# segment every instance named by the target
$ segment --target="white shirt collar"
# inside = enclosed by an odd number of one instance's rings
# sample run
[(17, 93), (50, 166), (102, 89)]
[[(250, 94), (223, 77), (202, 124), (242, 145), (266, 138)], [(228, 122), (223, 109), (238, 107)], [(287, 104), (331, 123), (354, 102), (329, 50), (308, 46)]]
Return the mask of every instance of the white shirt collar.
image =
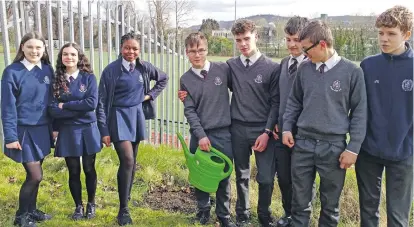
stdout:
[(298, 61), (298, 65), (300, 65), (305, 58), (305, 55), (303, 54), (299, 55), (301, 56), (295, 57), (291, 55), (290, 56), (288, 67), (289, 66), (293, 64), (293, 60), (294, 58)]
[(122, 60), (122, 64), (125, 68), (125, 69), (129, 71), (130, 67), (130, 65), (131, 63), (135, 65), (136, 64), (135, 60), (134, 62), (130, 62), (126, 61), (123, 57)]
[(36, 66), (38, 66), (41, 70), (42, 68), (42, 64), (40, 60), (37, 64), (34, 64), (30, 62), (25, 58), (21, 61), (20, 61), (26, 68), (29, 72), (30, 71)]
[(191, 67), (192, 71), (200, 77), (203, 78), (205, 77), (201, 75), (201, 71), (204, 70), (209, 71), (210, 67), (210, 62), (207, 60), (206, 59), (203, 69), (198, 69)]
[[(252, 65), (256, 62), (258, 58), (260, 58), (262, 54), (261, 54), (259, 50), (257, 50), (257, 52), (253, 55), (248, 58), (250, 61), (249, 65), (251, 66)], [(243, 55), (242, 56), (241, 54), (240, 59), (244, 66), (246, 66), (247, 63), (246, 62), (247, 57)]]
[(69, 76), (70, 77), (71, 75), (74, 79), (74, 80), (78, 77), (79, 73), (79, 69), (77, 70), (73, 73), (71, 74), (65, 73), (65, 76), (66, 80), (70, 82)]
[(316, 63), (316, 70), (319, 70), (319, 67), (323, 64), (325, 64), (324, 72), (326, 72), (334, 67), (341, 59), (341, 57), (337, 54), (336, 50), (331, 58), (330, 58), (325, 62), (324, 63), (320, 62)]

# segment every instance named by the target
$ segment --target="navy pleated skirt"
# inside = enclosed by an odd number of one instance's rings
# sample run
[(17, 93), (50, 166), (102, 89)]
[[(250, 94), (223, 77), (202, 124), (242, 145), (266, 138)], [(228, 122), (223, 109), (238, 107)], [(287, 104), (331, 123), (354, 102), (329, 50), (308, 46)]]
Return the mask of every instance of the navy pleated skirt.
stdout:
[(56, 144), (55, 153), (55, 157), (78, 157), (92, 155), (97, 153), (101, 151), (102, 147), (101, 139), (99, 131), (96, 122), (87, 124), (61, 125), (59, 129), (59, 132)]
[(111, 112), (111, 118), (109, 123), (109, 127), (111, 142), (127, 141), (136, 142), (140, 141), (145, 140), (145, 119), (144, 114), (142, 108), (142, 104), (130, 107), (112, 107)]
[(18, 140), (23, 150), (13, 149), (8, 149), (4, 144), (4, 152), (6, 156), (10, 158), (16, 162), (21, 163), (36, 162), (41, 160), (50, 153), (51, 149), (51, 133), (49, 125), (31, 126), (23, 126), (17, 125)]

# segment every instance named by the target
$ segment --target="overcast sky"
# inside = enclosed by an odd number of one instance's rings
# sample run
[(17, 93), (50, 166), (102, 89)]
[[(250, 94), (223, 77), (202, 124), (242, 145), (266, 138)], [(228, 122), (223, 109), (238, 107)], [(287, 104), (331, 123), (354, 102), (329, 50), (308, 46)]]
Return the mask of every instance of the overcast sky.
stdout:
[[(318, 17), (321, 13), (325, 13), (329, 16), (348, 15), (369, 15), (373, 13), (378, 14), (393, 6), (398, 4), (406, 6), (414, 11), (414, 0), (340, 0), (342, 1), (336, 0), (236, 0), (237, 18), (260, 14), (272, 14), (284, 16), (291, 16), (295, 15), (304, 16), (311, 18)], [(234, 20), (235, 0), (197, 0), (195, 3), (195, 9), (192, 16), (193, 20), (189, 21), (188, 25), (192, 25), (201, 24), (201, 20), (205, 18), (212, 18), (218, 20)], [(138, 0), (143, 2), (139, 3), (140, 7), (147, 8), (146, 0)]]

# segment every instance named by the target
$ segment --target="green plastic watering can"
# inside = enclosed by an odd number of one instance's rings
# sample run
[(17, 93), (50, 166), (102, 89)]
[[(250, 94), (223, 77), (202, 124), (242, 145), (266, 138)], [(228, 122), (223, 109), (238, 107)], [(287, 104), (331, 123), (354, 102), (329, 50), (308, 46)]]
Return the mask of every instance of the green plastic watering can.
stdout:
[[(232, 161), (224, 154), (212, 147), (210, 147), (210, 152), (203, 151), (198, 147), (194, 155), (191, 153), (186, 144), (184, 139), (180, 133), (176, 133), (179, 139), (183, 148), (186, 160), (187, 166), (189, 170), (189, 181), (193, 186), (202, 191), (210, 193), (216, 192), (218, 188), (220, 181), (228, 177), (232, 173), (233, 167)], [(226, 172), (224, 170), (227, 163), (228, 167), (229, 167)]]

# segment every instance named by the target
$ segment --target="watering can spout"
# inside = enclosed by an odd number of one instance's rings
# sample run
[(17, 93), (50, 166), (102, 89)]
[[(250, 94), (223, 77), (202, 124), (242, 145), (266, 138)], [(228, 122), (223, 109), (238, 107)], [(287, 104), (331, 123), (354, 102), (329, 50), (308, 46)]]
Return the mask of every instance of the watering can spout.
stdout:
[(180, 133), (177, 133), (177, 136), (182, 146), (186, 159), (188, 159), (192, 157), (193, 157), (193, 153), (192, 155), (184, 139)]

